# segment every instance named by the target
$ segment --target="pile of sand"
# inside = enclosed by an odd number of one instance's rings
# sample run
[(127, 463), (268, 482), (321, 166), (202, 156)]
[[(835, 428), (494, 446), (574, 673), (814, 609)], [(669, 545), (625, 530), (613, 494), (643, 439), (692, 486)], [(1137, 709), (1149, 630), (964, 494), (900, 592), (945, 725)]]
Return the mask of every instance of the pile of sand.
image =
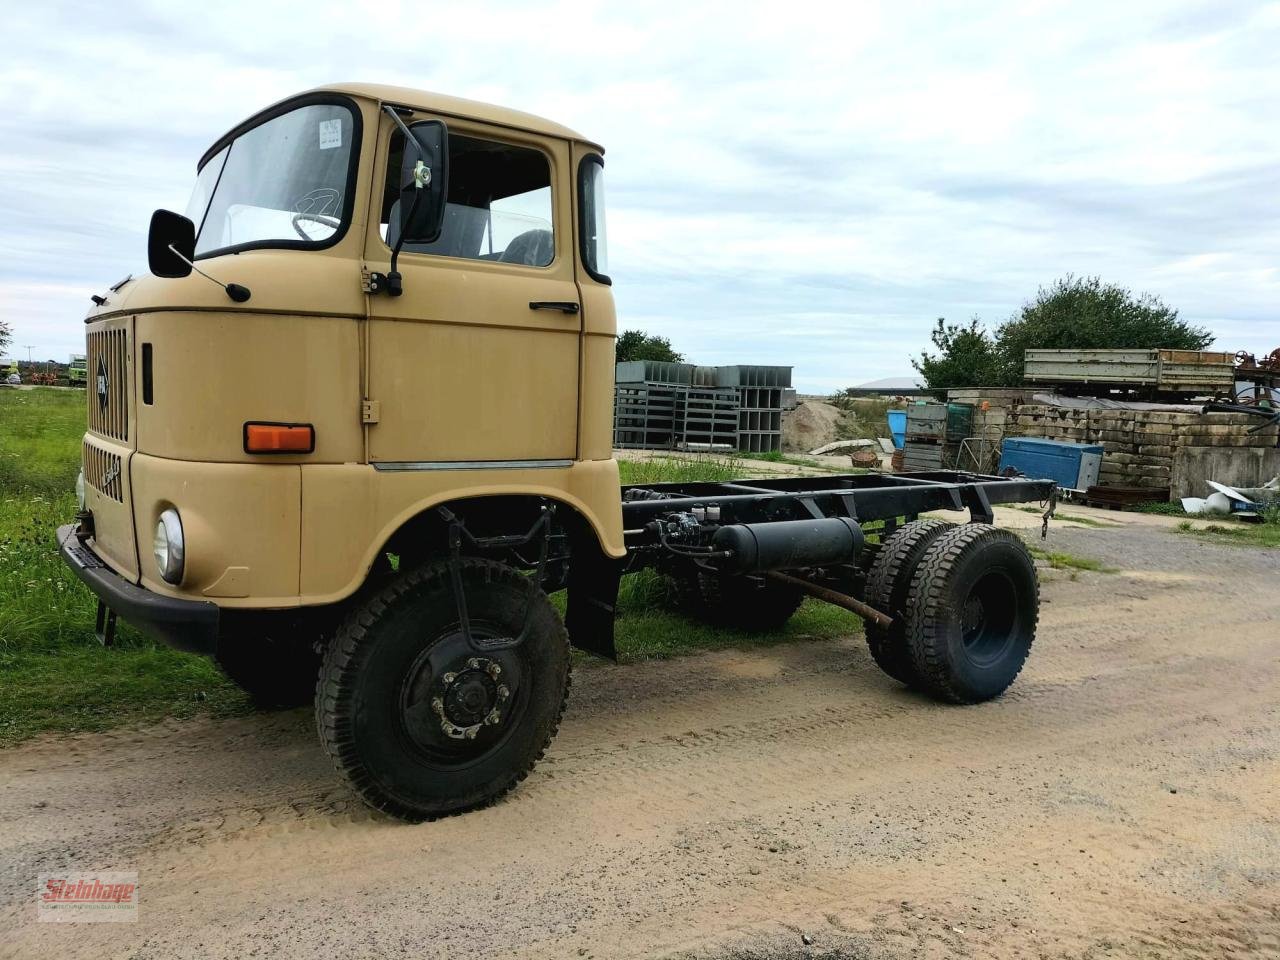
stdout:
[(782, 449), (787, 452), (807, 452), (837, 439), (837, 429), (841, 416), (838, 408), (826, 402), (814, 400), (801, 401), (793, 410), (782, 413), (781, 429), (782, 433)]

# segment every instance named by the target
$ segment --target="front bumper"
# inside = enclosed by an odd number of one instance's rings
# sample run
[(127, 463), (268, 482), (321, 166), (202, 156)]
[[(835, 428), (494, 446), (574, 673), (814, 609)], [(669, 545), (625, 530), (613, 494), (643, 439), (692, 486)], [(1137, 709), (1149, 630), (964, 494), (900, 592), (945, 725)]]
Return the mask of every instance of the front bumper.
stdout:
[(124, 620), (145, 633), (179, 650), (211, 656), (216, 652), (220, 612), (215, 603), (178, 599), (159, 595), (126, 581), (109, 568), (87, 545), (78, 539), (75, 524), (58, 527), (56, 534), (60, 556), (76, 576), (87, 585), (103, 604)]

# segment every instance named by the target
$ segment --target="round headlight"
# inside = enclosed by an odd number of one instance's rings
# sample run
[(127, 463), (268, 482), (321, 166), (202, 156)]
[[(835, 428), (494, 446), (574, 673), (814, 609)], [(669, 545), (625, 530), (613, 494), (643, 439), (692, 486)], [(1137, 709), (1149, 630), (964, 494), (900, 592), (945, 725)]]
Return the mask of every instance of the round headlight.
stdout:
[(154, 554), (158, 570), (165, 581), (176, 585), (182, 580), (185, 554), (182, 526), (178, 513), (175, 509), (169, 508), (162, 512), (156, 527), (154, 539)]
[(78, 504), (78, 508), (82, 513), (86, 508), (85, 479), (83, 470), (80, 470), (75, 481), (75, 488)]

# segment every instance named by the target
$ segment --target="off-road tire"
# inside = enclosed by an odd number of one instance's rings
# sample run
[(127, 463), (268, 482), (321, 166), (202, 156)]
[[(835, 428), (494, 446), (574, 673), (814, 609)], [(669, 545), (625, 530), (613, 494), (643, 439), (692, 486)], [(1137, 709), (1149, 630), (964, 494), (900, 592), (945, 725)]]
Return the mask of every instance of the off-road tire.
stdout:
[(459, 620), (447, 562), (429, 563), (405, 572), (351, 614), (326, 649), (316, 692), (316, 716), (320, 739), (341, 776), (369, 806), (410, 822), (433, 819), (484, 806), (496, 800), (525, 778), (557, 732), (569, 690), (570, 658), (568, 635), (556, 610), (531, 580), (505, 564), (481, 559), (462, 559), (461, 574), (472, 628), (487, 624), (500, 636), (518, 636), (529, 613), (529, 634), (517, 650), (526, 686), (523, 714), (513, 717), (492, 749), (461, 767), (450, 767), (422, 752), (405, 729), (402, 691), (419, 663), (440, 642), (455, 643)]
[(767, 632), (782, 628), (799, 607), (805, 595), (796, 588), (764, 578), (699, 571), (698, 579), (702, 607), (701, 618), (715, 625), (747, 632)]
[(317, 625), (305, 617), (285, 614), (234, 616), (229, 618), (224, 613), (215, 660), (226, 676), (247, 693), (256, 706), (267, 709), (301, 707), (313, 701), (321, 659), (318, 646), (323, 637)]
[(901, 526), (883, 541), (869, 572), (864, 595), (865, 603), (893, 618), (894, 622), (888, 627), (881, 627), (869, 621), (865, 623), (865, 636), (872, 659), (889, 677), (911, 687), (918, 686), (919, 680), (906, 639), (905, 611), (912, 577), (919, 561), (932, 541), (956, 525), (940, 519), (922, 519)]
[(906, 610), (907, 642), (920, 685), (935, 698), (952, 703), (976, 703), (991, 699), (1005, 691), (1021, 671), (1033, 643), (1038, 616), (1038, 582), (1034, 563), (1024, 543), (1013, 533), (984, 524), (963, 524), (934, 539), (918, 563), (910, 586)]

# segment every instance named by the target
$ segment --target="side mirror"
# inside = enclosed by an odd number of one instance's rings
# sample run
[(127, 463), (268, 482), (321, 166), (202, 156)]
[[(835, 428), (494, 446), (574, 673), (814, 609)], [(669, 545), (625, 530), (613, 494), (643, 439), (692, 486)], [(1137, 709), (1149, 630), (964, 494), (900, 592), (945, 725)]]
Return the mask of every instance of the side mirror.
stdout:
[(448, 133), (446, 125), (442, 121), (430, 120), (413, 123), (408, 129), (421, 147), (417, 150), (412, 143), (406, 142), (402, 157), (399, 182), (400, 186), (401, 235), (403, 242), (429, 243), (438, 239), (442, 229), (448, 190)]
[(190, 275), (195, 252), (195, 230), (193, 222), (186, 217), (171, 211), (161, 209), (154, 212), (150, 224), (148, 240), (148, 255), (150, 272), (158, 277), (169, 278), (181, 278)]

